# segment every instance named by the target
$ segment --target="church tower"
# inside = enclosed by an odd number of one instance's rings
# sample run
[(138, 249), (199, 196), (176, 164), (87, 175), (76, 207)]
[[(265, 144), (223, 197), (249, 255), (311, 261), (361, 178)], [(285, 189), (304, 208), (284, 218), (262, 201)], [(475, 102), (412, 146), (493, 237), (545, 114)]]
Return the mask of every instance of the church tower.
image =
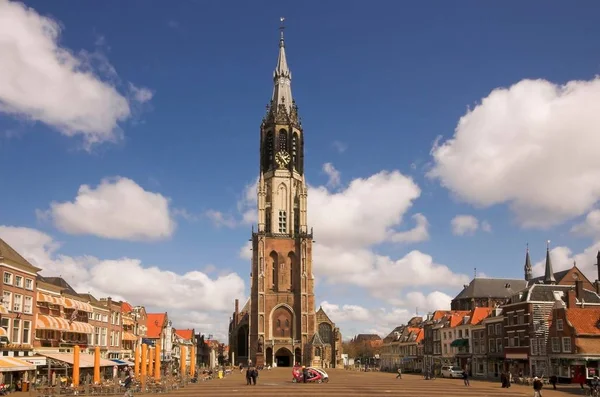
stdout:
[(257, 229), (252, 231), (252, 254), (250, 282), (250, 297), (240, 311), (238, 299), (229, 326), (230, 361), (235, 365), (251, 362), (256, 365), (290, 366), (296, 363), (315, 366), (328, 367), (342, 364), (342, 334), (322, 308), (315, 312), (314, 278), (312, 270), (312, 231), (307, 224), (307, 189), (304, 173), (304, 134), (291, 88), (292, 74), (288, 66), (282, 25), (277, 63), (273, 75), (273, 94), (260, 127), (260, 146), (259, 175), (257, 191)]
[(253, 257), (252, 261), (249, 330), (249, 347), (250, 359), (258, 365), (292, 365), (296, 362), (306, 362), (310, 356), (307, 347), (316, 330), (316, 319), (314, 289), (314, 278), (312, 272), (312, 234), (307, 225), (307, 188), (304, 175), (304, 135), (296, 104), (291, 91), (292, 74), (288, 66), (282, 25), (277, 63), (273, 75), (273, 94), (260, 127), (260, 172), (257, 192), (258, 230), (252, 233), (252, 243)]

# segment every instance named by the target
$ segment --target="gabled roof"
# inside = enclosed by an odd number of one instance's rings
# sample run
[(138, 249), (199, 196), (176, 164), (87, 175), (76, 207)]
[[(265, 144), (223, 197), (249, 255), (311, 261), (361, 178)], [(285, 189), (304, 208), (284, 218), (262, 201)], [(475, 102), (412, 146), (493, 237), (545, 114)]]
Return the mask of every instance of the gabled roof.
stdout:
[(33, 265), (28, 261), (14, 249), (6, 242), (0, 238), (0, 260), (3, 259), (13, 262), (22, 266), (34, 273), (38, 273), (41, 269)]
[(447, 315), (447, 318), (449, 323), (449, 327), (456, 327), (460, 325), (462, 325), (464, 317), (469, 315), (471, 311), (453, 311)]
[[(520, 294), (517, 295), (512, 298), (510, 303), (527, 302), (556, 302), (555, 292), (563, 292), (563, 301), (567, 300), (567, 292), (576, 288), (572, 285), (559, 285), (535, 284), (530, 286)], [(600, 304), (600, 296), (596, 292), (584, 289), (583, 294), (583, 299), (586, 303), (593, 304)]]
[(519, 279), (478, 278), (474, 278), (453, 300), (480, 298), (508, 298), (516, 292), (524, 289), (527, 285), (527, 281)]
[(437, 310), (433, 313), (432, 320), (439, 320), (443, 318), (446, 315), (450, 313), (451, 313), (451, 311), (445, 310)]
[[(554, 277), (557, 283), (561, 281), (567, 274), (571, 269), (567, 269), (562, 271), (554, 272)], [(537, 284), (543, 282), (544, 280), (545, 275), (544, 275), (537, 277), (533, 278), (529, 281), (529, 285)]]
[(241, 310), (241, 312), (249, 313), (250, 307), (250, 299), (249, 297), (245, 304)]
[(324, 317), (329, 323), (334, 324), (323, 309), (321, 305), (319, 308), (319, 309), (316, 314), (318, 315), (316, 316), (324, 316)]
[(311, 345), (316, 346), (324, 346), (325, 344), (317, 332), (317, 333), (314, 334), (310, 342)]
[(160, 338), (161, 332), (166, 321), (166, 313), (147, 313), (147, 328), (146, 337), (151, 339), (155, 339)]
[(121, 304), (122, 312), (126, 313), (130, 313), (134, 310), (133, 309), (132, 305), (127, 302), (121, 302)]
[(175, 330), (175, 334), (183, 339), (188, 340), (193, 340), (194, 338), (194, 330), (192, 329), (186, 329), (184, 330)]
[(585, 308), (572, 308), (566, 309), (566, 317), (571, 326), (575, 329), (577, 336), (584, 335), (600, 336), (600, 330), (599, 326), (600, 318), (600, 308), (594, 307), (589, 307)]
[(490, 316), (493, 310), (493, 308), (483, 307), (476, 307), (470, 314), (471, 318), (470, 316), (469, 324), (474, 325), (480, 324), (482, 320)]
[(38, 274), (37, 279), (44, 282), (61, 288), (62, 292), (75, 296), (79, 296), (79, 294), (72, 288), (68, 282), (61, 277), (45, 277)]
[(423, 329), (419, 329), (417, 334), (416, 341), (418, 343), (420, 343), (424, 338), (424, 331)]

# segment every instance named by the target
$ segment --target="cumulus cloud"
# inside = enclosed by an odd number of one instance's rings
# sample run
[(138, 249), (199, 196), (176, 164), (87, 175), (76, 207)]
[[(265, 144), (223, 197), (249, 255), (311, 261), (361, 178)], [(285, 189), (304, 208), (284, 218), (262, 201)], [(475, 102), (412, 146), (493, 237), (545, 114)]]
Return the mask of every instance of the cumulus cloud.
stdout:
[(366, 332), (378, 334), (383, 337), (389, 333), (395, 327), (402, 324), (406, 324), (407, 321), (416, 316), (422, 316), (426, 313), (436, 310), (444, 310), (450, 308), (451, 297), (439, 291), (434, 291), (428, 294), (414, 291), (407, 294), (403, 297), (403, 306), (390, 309), (386, 308), (368, 308), (358, 305), (344, 304), (340, 305), (325, 301), (320, 304), (322, 308), (341, 330), (345, 339), (348, 339), (357, 334)]
[(471, 235), (475, 233), (479, 228), (479, 222), (477, 218), (471, 215), (456, 215), (451, 221), (451, 225), (453, 234), (461, 236), (464, 235)]
[[(0, 71), (0, 112), (41, 122), (53, 127), (66, 136), (82, 136), (88, 148), (95, 143), (118, 141), (122, 135), (118, 124), (132, 116), (129, 102), (111, 83), (117, 73), (104, 57), (82, 51), (76, 54), (58, 44), (61, 28), (58, 22), (50, 18), (39, 15), (35, 10), (17, 2), (0, 1)], [(150, 91), (145, 88), (138, 88), (134, 86), (137, 90), (133, 99), (144, 102), (151, 99)], [(93, 70), (94, 63), (98, 66), (96, 70), (109, 76), (104, 81)]]
[(600, 144), (600, 116), (596, 104), (600, 102), (600, 77), (588, 81), (571, 81), (562, 86), (543, 80), (523, 80), (508, 88), (497, 88), (461, 118), (452, 138), (434, 146), (431, 152), (434, 162), (428, 176), (437, 179), (460, 199), (475, 205), (485, 207), (508, 202), (514, 212), (519, 223), (525, 227), (549, 227), (590, 211), (600, 196), (600, 158), (596, 149)]
[(596, 237), (600, 238), (600, 210), (596, 209), (588, 213), (584, 221), (572, 227), (571, 232), (575, 234), (585, 236)]
[(224, 213), (220, 211), (213, 210), (209, 210), (204, 213), (211, 221), (215, 226), (219, 227), (223, 227), (234, 228), (237, 224), (236, 220), (232, 215)]
[(334, 188), (340, 185), (341, 183), (341, 175), (339, 171), (334, 167), (332, 163), (326, 163), (322, 165), (322, 170), (328, 177), (327, 187), (328, 186)]
[(240, 250), (239, 255), (240, 258), (247, 260), (251, 260), (253, 255), (252, 250), (252, 242), (248, 240)]
[(429, 226), (429, 223), (427, 219), (422, 213), (417, 213), (412, 216), (416, 223), (415, 227), (407, 231), (395, 232), (391, 234), (390, 241), (394, 242), (398, 242), (413, 243), (425, 241), (429, 239), (429, 234), (428, 230)]
[[(90, 256), (74, 257), (60, 253), (61, 245), (50, 236), (38, 230), (22, 227), (0, 226), (0, 237), (33, 264), (43, 269), (41, 275), (52, 276), (62, 276), (77, 292), (90, 293), (97, 297), (111, 296), (115, 299), (123, 299), (135, 305), (145, 305), (149, 311), (168, 311), (176, 327), (192, 326), (205, 332), (219, 333), (221, 336), (227, 328), (227, 315), (234, 299), (244, 295), (244, 282), (237, 274), (231, 273), (212, 278), (200, 271), (192, 271), (181, 274), (155, 266), (143, 265), (139, 259), (125, 257), (121, 258), (105, 259)], [(208, 329), (200, 327), (208, 325), (215, 328)]]
[(43, 212), (37, 211), (41, 217), (50, 218), (58, 229), (70, 234), (81, 235), (93, 235), (110, 239), (133, 240), (154, 240), (167, 238), (171, 236), (176, 228), (176, 224), (172, 216), (169, 205), (169, 199), (157, 193), (147, 191), (130, 179), (121, 177), (103, 179), (99, 185), (95, 188), (82, 184), (74, 201), (60, 203), (52, 202), (49, 209)]
[[(558, 246), (550, 250), (551, 259), (554, 272), (570, 269), (575, 262), (578, 267), (592, 282), (598, 278), (597, 262), (596, 258), (597, 254), (600, 249), (600, 241), (597, 241), (579, 253), (574, 253), (568, 246)], [(534, 276), (540, 276), (544, 274), (545, 270), (545, 251), (540, 250), (539, 260), (535, 262), (532, 271)], [(532, 249), (531, 256), (535, 255)]]

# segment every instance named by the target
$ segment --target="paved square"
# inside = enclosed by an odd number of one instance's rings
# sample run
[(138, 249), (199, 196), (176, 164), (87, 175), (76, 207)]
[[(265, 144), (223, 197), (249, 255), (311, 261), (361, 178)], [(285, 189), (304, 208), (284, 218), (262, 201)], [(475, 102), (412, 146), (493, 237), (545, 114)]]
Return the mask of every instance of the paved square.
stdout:
[[(403, 379), (395, 379), (396, 374), (373, 372), (369, 373), (332, 369), (328, 371), (330, 379), (328, 384), (296, 384), (291, 382), (291, 368), (278, 368), (271, 371), (261, 371), (256, 386), (246, 386), (245, 376), (237, 371), (221, 380), (217, 379), (196, 384), (190, 384), (186, 388), (175, 391), (169, 395), (182, 396), (194, 395), (211, 396), (230, 396), (234, 395), (255, 396), (366, 396), (383, 395), (419, 397), (439, 396), (452, 397), (487, 397), (502, 396), (506, 397), (527, 396), (533, 396), (532, 386), (513, 385), (510, 389), (502, 389), (499, 382), (471, 380), (471, 387), (465, 387), (461, 379), (446, 379), (424, 380), (421, 376), (413, 375), (403, 375)], [(560, 386), (558, 391), (545, 388), (543, 392), (543, 397), (551, 397), (583, 395), (582, 391), (575, 386)]]

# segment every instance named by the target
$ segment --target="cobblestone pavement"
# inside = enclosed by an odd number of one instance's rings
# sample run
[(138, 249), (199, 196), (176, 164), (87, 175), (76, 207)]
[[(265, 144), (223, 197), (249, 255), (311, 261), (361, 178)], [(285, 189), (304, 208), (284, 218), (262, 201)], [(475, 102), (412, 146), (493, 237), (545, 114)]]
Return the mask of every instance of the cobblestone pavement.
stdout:
[[(403, 375), (403, 379), (395, 379), (395, 374), (374, 372), (368, 373), (332, 369), (328, 371), (330, 379), (328, 384), (296, 384), (291, 382), (291, 368), (278, 368), (271, 371), (261, 371), (256, 386), (247, 386), (245, 376), (237, 371), (221, 380), (217, 379), (188, 385), (184, 388), (171, 392), (170, 395), (179, 396), (233, 396), (237, 395), (244, 396), (374, 396), (382, 395), (420, 397), (438, 396), (451, 397), (490, 397), (503, 396), (507, 397), (528, 396), (533, 396), (533, 389), (529, 386), (514, 385), (509, 389), (501, 388), (499, 382), (492, 382), (472, 380), (470, 387), (465, 387), (462, 379), (446, 379), (424, 380), (421, 376), (413, 375)], [(585, 394), (575, 386), (559, 386), (560, 390), (555, 391), (544, 388), (543, 397), (581, 396)]]

